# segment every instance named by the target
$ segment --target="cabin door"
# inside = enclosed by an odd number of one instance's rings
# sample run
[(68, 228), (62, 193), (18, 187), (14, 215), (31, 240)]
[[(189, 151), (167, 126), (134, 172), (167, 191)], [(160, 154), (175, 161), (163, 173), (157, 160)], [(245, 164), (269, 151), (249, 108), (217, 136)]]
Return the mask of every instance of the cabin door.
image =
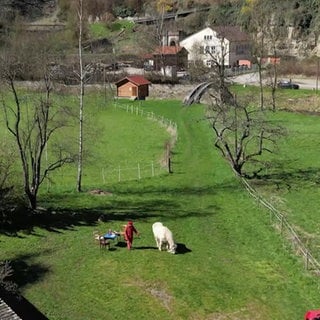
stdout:
[(138, 96), (137, 91), (137, 87), (132, 87), (132, 96), (136, 96), (134, 97)]

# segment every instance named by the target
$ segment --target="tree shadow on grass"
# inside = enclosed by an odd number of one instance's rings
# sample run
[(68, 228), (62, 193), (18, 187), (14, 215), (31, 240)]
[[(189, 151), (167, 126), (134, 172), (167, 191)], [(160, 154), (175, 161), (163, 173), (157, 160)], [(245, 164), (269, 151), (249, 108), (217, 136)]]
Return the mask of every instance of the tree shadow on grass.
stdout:
[(314, 185), (320, 185), (320, 168), (314, 168), (310, 167), (303, 169), (298, 169), (293, 171), (287, 170), (282, 169), (281, 171), (268, 174), (261, 175), (255, 179), (251, 181), (253, 185), (275, 185), (279, 189), (286, 189), (290, 190), (292, 188), (301, 187), (301, 182), (311, 183)]
[[(182, 243), (177, 243), (176, 254), (183, 254), (187, 253), (192, 252), (192, 250), (186, 247), (186, 245)], [(160, 250), (155, 246), (134, 246), (133, 250), (134, 249), (139, 250)]]
[(11, 279), (13, 282), (17, 284), (19, 288), (23, 287), (27, 284), (35, 283), (43, 279), (50, 270), (47, 266), (37, 263), (33, 263), (32, 260), (38, 256), (36, 255), (45, 254), (50, 251), (42, 251), (42, 252), (38, 254), (28, 254), (15, 256), (13, 259), (9, 259), (10, 263), (14, 271), (14, 273)]
[[(45, 276), (50, 271), (48, 267), (42, 264), (30, 262), (39, 254), (26, 254), (24, 255), (19, 255), (14, 258), (9, 260), (11, 266), (14, 271), (9, 280), (14, 283), (20, 288), (28, 284), (32, 284), (41, 281)], [(12, 310), (23, 319), (30, 320), (32, 319), (47, 320), (49, 319), (41, 313), (35, 306), (22, 296), (20, 291), (12, 292), (7, 291), (0, 287), (0, 297), (9, 305)], [(43, 254), (47, 253), (49, 251), (42, 251), (41, 254)]]
[[(200, 217), (213, 216), (220, 208), (210, 201), (207, 207), (191, 210), (185, 205), (185, 199), (180, 200), (180, 195), (186, 199), (190, 196), (210, 196), (210, 198), (215, 196), (218, 188), (208, 186), (196, 188), (191, 187), (175, 188), (147, 188), (142, 190), (137, 188), (112, 199), (105, 197), (104, 205), (100, 200), (96, 205), (91, 208), (63, 208), (63, 195), (60, 200), (55, 199), (56, 203), (59, 203), (60, 208), (49, 208), (32, 212), (30, 210), (20, 209), (5, 216), (0, 227), (0, 233), (6, 236), (24, 238), (30, 235), (41, 237), (43, 236), (37, 233), (37, 228), (42, 229), (62, 235), (65, 231), (72, 232), (77, 230), (79, 226), (90, 226), (94, 227), (98, 225), (100, 221), (118, 221), (122, 224), (130, 219), (136, 220), (147, 221), (154, 219), (160, 220), (174, 219), (176, 220), (195, 216)], [(46, 265), (33, 263), (36, 254), (30, 255), (20, 255), (8, 257), (15, 272), (13, 281), (21, 288), (27, 285), (35, 283), (42, 280), (50, 270)], [(145, 245), (139, 245), (139, 242), (135, 242), (133, 248), (136, 250), (157, 250), (156, 247)], [(182, 254), (192, 251), (183, 244), (178, 244), (177, 254)], [(111, 251), (126, 247), (126, 242), (118, 242)], [(233, 191), (234, 187), (231, 185), (220, 185), (220, 189)], [(90, 195), (93, 200), (96, 199), (97, 195)], [(41, 254), (46, 254), (46, 252), (41, 252)]]
[[(123, 224), (130, 219), (135, 220), (149, 220), (154, 218), (161, 219), (180, 219), (194, 216), (203, 217), (210, 216), (219, 211), (219, 207), (214, 204), (208, 204), (207, 208), (203, 208), (192, 211), (185, 206), (185, 200), (180, 201), (182, 196), (186, 199), (190, 196), (207, 196), (214, 197), (220, 190), (234, 192), (234, 185), (231, 180), (230, 183), (215, 185), (217, 186), (185, 187), (180, 187), (150, 186), (145, 188), (138, 185), (124, 191), (124, 187), (119, 187), (115, 194), (120, 197), (106, 197), (99, 195), (91, 195), (85, 194), (84, 196), (89, 197), (89, 204), (90, 208), (63, 208), (63, 202), (66, 201), (65, 195), (58, 195), (54, 197), (54, 203), (59, 203), (60, 208), (49, 208), (33, 212), (24, 208), (7, 213), (5, 217), (0, 218), (0, 232), (6, 236), (23, 237), (31, 234), (37, 235), (34, 231), (35, 228), (39, 228), (56, 233), (62, 233), (65, 231), (73, 231), (79, 226), (96, 226), (101, 221), (105, 222), (110, 221), (118, 221)], [(81, 194), (74, 197), (75, 201), (79, 200)], [(97, 199), (96, 203), (93, 199)]]
[(158, 250), (158, 248), (151, 246), (134, 246), (133, 249), (136, 250)]

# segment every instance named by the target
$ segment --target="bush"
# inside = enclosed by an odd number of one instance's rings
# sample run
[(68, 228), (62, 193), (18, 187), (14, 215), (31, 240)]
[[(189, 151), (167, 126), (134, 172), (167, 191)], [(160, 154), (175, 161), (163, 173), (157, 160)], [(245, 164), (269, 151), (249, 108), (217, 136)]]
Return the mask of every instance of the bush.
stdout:
[(117, 8), (116, 6), (114, 10), (115, 16), (122, 18), (133, 16), (134, 16), (136, 12), (132, 9), (128, 7), (122, 6), (118, 6)]
[(5, 262), (0, 262), (0, 286), (1, 288), (6, 290), (6, 291), (14, 294), (17, 293), (17, 285), (13, 282), (7, 279), (10, 278), (13, 274), (13, 270), (11, 266), (9, 261), (3, 261)]

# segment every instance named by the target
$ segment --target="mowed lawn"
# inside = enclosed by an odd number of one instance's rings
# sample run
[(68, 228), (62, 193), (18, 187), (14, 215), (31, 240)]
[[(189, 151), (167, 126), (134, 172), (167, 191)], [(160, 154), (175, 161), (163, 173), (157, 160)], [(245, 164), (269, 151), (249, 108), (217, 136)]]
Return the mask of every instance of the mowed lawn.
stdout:
[[(42, 192), (39, 204), (52, 210), (35, 218), (33, 231), (23, 230), (14, 235), (0, 234), (1, 247), (0, 260), (10, 260), (15, 268), (15, 276), (23, 295), (38, 307), (51, 320), (96, 319), (255, 319), (302, 319), (306, 309), (319, 307), (319, 278), (304, 269), (303, 261), (294, 254), (290, 245), (271, 225), (268, 212), (258, 205), (247, 193), (226, 162), (214, 148), (212, 133), (203, 118), (203, 106), (183, 107), (179, 101), (147, 101), (143, 102), (128, 102), (173, 120), (178, 125), (178, 138), (172, 154), (172, 174), (164, 173), (157, 176), (135, 180), (102, 183), (87, 175), (84, 187), (86, 191), (95, 187), (108, 191), (107, 195), (92, 195), (86, 192), (76, 194), (73, 186), (52, 189), (50, 193)], [(164, 141), (149, 140), (152, 135), (164, 140), (169, 138), (164, 128), (159, 132), (159, 124), (142, 117), (137, 121), (136, 115), (128, 115), (124, 111), (101, 107), (96, 109), (96, 116), (100, 119), (124, 118), (133, 135), (141, 135), (152, 152), (143, 151), (148, 161), (162, 156)], [(129, 135), (122, 139), (118, 139), (124, 129), (122, 124), (104, 126), (99, 122), (103, 131), (102, 139), (97, 135), (92, 143), (96, 158), (112, 159), (112, 155), (133, 146), (134, 141)], [(106, 231), (110, 228), (118, 230), (130, 218), (142, 235), (134, 240), (134, 250), (128, 251), (121, 242), (112, 246), (111, 250), (101, 251), (93, 239), (93, 230)], [(178, 245), (178, 254), (174, 255), (156, 249), (150, 225), (156, 221), (161, 221), (172, 230)], [(118, 140), (117, 144), (103, 148), (105, 136)], [(287, 139), (286, 152), (288, 156), (294, 150), (294, 143)], [(290, 126), (292, 119), (283, 113), (279, 117), (283, 123)], [(124, 152), (119, 157), (135, 159), (138, 153)], [(93, 173), (97, 164), (93, 160), (85, 171)], [(308, 120), (305, 125), (298, 128), (308, 132)]]

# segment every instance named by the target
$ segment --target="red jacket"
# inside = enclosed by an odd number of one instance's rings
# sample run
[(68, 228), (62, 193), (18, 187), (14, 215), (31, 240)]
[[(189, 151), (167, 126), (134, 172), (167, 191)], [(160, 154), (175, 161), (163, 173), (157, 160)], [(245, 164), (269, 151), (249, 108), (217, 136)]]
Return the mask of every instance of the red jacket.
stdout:
[(305, 315), (305, 320), (320, 320), (320, 309), (316, 310), (309, 310)]
[(133, 238), (133, 233), (137, 234), (138, 233), (135, 227), (134, 226), (129, 224), (129, 225), (126, 226), (125, 231), (125, 236), (128, 241), (132, 242)]

